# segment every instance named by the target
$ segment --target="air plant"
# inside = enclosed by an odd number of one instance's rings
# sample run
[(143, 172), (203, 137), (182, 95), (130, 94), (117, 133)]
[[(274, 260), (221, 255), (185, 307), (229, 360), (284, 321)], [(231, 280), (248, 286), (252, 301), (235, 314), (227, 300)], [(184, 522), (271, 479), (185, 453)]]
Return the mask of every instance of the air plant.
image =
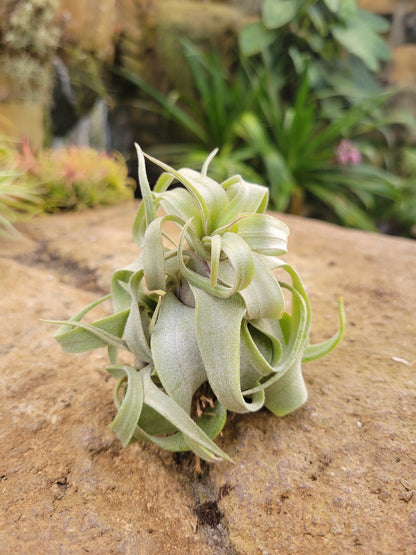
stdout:
[[(200, 172), (186, 168), (176, 170), (141, 151), (137, 144), (140, 186), (143, 199), (133, 225), (133, 238), (141, 250), (136, 260), (113, 274), (110, 294), (89, 305), (70, 320), (54, 322), (62, 325), (54, 335), (66, 352), (77, 353), (107, 346), (110, 363), (108, 372), (118, 380), (115, 390), (115, 402), (118, 412), (110, 426), (125, 446), (139, 440), (152, 443), (171, 451), (192, 451), (205, 461), (230, 458), (213, 440), (223, 429), (228, 411), (240, 413), (253, 412), (265, 407), (277, 416), (283, 416), (305, 403), (307, 396), (300, 363), (324, 356), (340, 341), (344, 326), (343, 304), (339, 301), (340, 329), (332, 338), (317, 345), (310, 345), (308, 339), (311, 322), (310, 304), (301, 279), (293, 267), (279, 257), (287, 252), (288, 226), (266, 212), (269, 191), (266, 187), (244, 181), (238, 174), (219, 184), (206, 174), (215, 150), (206, 160)], [(113, 300), (114, 314), (89, 324), (82, 319), (94, 307), (108, 298)], [(164, 170), (151, 192), (145, 168), (145, 156)], [(128, 351), (131, 361), (130, 365), (119, 361), (119, 351)], [(180, 186), (169, 188), (173, 182), (179, 182)]]
[(135, 185), (134, 180), (128, 177), (127, 167), (120, 154), (109, 154), (87, 147), (80, 147), (70, 146), (57, 149), (45, 149), (35, 156), (27, 143), (23, 142), (22, 147), (22, 155), (17, 158), (17, 167), (25, 171), (25, 179), (42, 191), (42, 208), (44, 212), (56, 212), (60, 210), (67, 210), (82, 209), (99, 205), (109, 205), (132, 198)]

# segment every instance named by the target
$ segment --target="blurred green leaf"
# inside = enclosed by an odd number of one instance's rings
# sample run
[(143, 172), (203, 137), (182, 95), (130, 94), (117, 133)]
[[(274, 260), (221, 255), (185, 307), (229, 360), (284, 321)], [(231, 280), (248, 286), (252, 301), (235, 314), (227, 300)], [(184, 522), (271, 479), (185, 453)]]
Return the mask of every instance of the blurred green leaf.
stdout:
[(268, 29), (277, 29), (290, 22), (296, 15), (299, 10), (299, 5), (297, 0), (264, 0), (262, 7), (262, 20), (267, 30)]
[(239, 46), (243, 56), (251, 56), (261, 52), (273, 43), (276, 37), (276, 33), (272, 30), (267, 28), (260, 22), (256, 22), (249, 25), (242, 30), (239, 35)]
[(332, 32), (335, 38), (345, 47), (347, 51), (361, 59), (368, 68), (373, 71), (378, 71), (380, 68), (380, 60), (388, 60), (391, 56), (391, 52), (385, 40), (378, 35), (382, 27), (378, 18), (369, 17), (368, 13), (362, 10), (358, 10), (355, 16), (348, 19), (345, 27), (341, 26), (337, 26), (333, 27)]
[(335, 14), (339, 14), (342, 19), (346, 19), (354, 15), (357, 9), (357, 5), (356, 0), (324, 0), (325, 5), (329, 8), (328, 9)]

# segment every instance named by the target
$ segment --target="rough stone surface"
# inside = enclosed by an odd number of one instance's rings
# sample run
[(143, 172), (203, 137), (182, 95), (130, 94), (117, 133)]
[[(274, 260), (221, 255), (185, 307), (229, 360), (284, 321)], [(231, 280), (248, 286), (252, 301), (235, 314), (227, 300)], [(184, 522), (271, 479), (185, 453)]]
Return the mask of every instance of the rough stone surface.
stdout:
[(405, 44), (403, 45), (397, 46), (392, 50), (393, 58), (393, 62), (391, 71), (389, 77), (390, 82), (395, 84), (402, 85), (416, 86), (416, 45), (412, 44)]
[(398, 6), (401, 5), (405, 11), (411, 11), (413, 7), (413, 0), (358, 0), (358, 6), (362, 9), (370, 11), (381, 14), (390, 14), (394, 13)]
[(42, 218), (20, 227), (27, 240), (20, 242), (0, 241), (0, 279), (2, 324), (0, 332), (1, 437), (0, 448), (0, 543), (4, 554), (37, 553), (220, 554), (353, 553), (414, 553), (416, 544), (415, 412), (416, 402), (416, 326), (415, 322), (416, 242), (341, 228), (324, 223), (283, 215), (291, 230), (288, 259), (298, 270), (306, 283), (314, 311), (312, 340), (319, 341), (331, 335), (337, 325), (336, 304), (338, 296), (344, 296), (348, 320), (344, 342), (325, 359), (303, 365), (310, 398), (305, 406), (292, 415), (280, 420), (265, 411), (251, 415), (232, 415), (219, 442), (235, 462), (203, 467), (201, 476), (194, 473), (192, 457), (161, 452), (158, 448), (136, 444), (124, 450), (107, 427), (114, 414), (112, 397), (113, 383), (105, 371), (106, 353), (99, 351), (84, 355), (65, 355), (51, 337), (53, 330), (39, 318), (67, 318), (107, 289), (112, 270), (130, 262), (137, 253), (130, 231), (137, 205), (131, 203), (113, 208)]
[(100, 59), (110, 61), (112, 57), (113, 49), (112, 43), (114, 35), (116, 19), (116, 0), (59, 0), (56, 18), (61, 23), (63, 31), (63, 39), (66, 43), (71, 44), (75, 43), (88, 52), (92, 52)]

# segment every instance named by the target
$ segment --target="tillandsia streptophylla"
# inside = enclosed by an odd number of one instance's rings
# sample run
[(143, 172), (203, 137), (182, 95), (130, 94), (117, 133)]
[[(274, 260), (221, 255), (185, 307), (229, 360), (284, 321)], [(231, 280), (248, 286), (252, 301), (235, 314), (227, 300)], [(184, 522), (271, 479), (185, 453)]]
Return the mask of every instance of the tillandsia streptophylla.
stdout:
[[(171, 451), (191, 450), (204, 460), (231, 459), (213, 441), (225, 425), (227, 410), (241, 413), (257, 411), (264, 406), (277, 416), (284, 416), (306, 402), (307, 394), (301, 371), (301, 363), (324, 356), (340, 341), (344, 326), (344, 307), (339, 303), (340, 329), (331, 339), (317, 345), (310, 345), (308, 340), (311, 321), (310, 303), (297, 271), (278, 257), (287, 252), (288, 226), (265, 212), (268, 201), (268, 188), (244, 181), (238, 174), (219, 184), (206, 174), (215, 151), (208, 157), (200, 172), (186, 168), (176, 170), (149, 155), (145, 156), (164, 170), (152, 192), (147, 178), (144, 154), (136, 144), (139, 160), (139, 178), (142, 198), (133, 227), (133, 238), (141, 250), (136, 260), (113, 274), (110, 294), (89, 305), (70, 320), (63, 322), (54, 336), (65, 351), (72, 353), (107, 347), (110, 363), (108, 370), (118, 381), (115, 391), (115, 403), (118, 410), (111, 427), (125, 446), (139, 440), (152, 443)], [(92, 308), (111, 297), (115, 314), (88, 324), (82, 319)], [(206, 411), (195, 410), (202, 387), (209, 391), (210, 405)], [(131, 352), (131, 364), (119, 363), (119, 350)], [(289, 312), (285, 308), (284, 289), (291, 298)], [(169, 188), (175, 182), (181, 185)]]

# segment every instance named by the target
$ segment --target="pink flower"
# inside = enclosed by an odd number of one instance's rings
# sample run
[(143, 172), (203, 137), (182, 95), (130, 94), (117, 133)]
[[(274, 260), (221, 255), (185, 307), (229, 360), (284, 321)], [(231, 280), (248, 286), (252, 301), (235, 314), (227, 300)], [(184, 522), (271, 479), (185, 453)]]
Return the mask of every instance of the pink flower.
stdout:
[(345, 165), (356, 165), (360, 163), (362, 159), (361, 153), (355, 145), (349, 140), (343, 139), (339, 144), (335, 150), (337, 160), (340, 164)]

